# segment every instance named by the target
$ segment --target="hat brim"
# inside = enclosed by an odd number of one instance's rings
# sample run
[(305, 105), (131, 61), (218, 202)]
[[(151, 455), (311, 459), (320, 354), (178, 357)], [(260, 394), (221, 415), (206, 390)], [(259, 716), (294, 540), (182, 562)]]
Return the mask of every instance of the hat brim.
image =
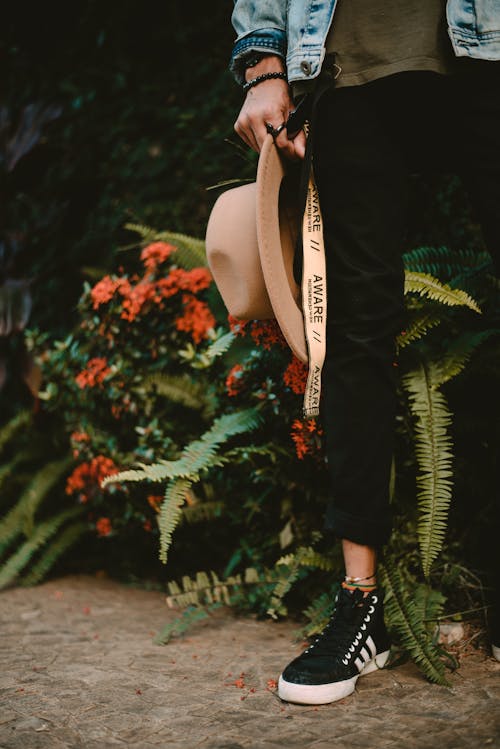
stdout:
[(293, 276), (293, 260), (295, 249), (295, 232), (291, 229), (292, 218), (286, 209), (286, 201), (280, 199), (281, 188), (286, 175), (285, 167), (271, 135), (267, 135), (260, 154), (257, 175), (256, 215), (258, 245), (263, 276), (274, 314), (285, 339), (295, 355), (307, 364), (308, 358), (301, 301), (301, 291)]

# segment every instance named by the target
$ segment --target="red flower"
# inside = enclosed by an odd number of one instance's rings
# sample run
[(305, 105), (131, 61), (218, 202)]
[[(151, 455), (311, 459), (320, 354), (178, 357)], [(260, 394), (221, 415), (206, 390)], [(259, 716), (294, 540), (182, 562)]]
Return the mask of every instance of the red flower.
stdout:
[(174, 295), (180, 291), (187, 291), (195, 294), (209, 287), (212, 280), (212, 276), (207, 268), (197, 268), (187, 271), (181, 268), (173, 268), (165, 278), (159, 280), (156, 285), (158, 293), (162, 298), (168, 298)]
[(108, 364), (106, 359), (101, 357), (95, 357), (90, 359), (86, 368), (75, 377), (75, 381), (80, 388), (93, 387), (101, 384), (107, 376), (112, 371)]
[(312, 454), (318, 449), (319, 445), (318, 439), (323, 433), (317, 424), (316, 419), (311, 419), (303, 421), (297, 419), (292, 423), (291, 432), (291, 436), (295, 446), (297, 457), (302, 460), (306, 454)]
[(121, 289), (122, 296), (124, 296), (121, 317), (129, 322), (133, 322), (142, 309), (146, 302), (150, 300), (155, 300), (156, 294), (156, 284), (142, 280), (134, 286), (127, 289), (126, 295)]
[(98, 455), (89, 462), (83, 463), (76, 467), (67, 480), (65, 492), (69, 495), (79, 493), (81, 502), (85, 502), (89, 499), (89, 494), (94, 494), (100, 490), (100, 483), (105, 477), (118, 472), (118, 469), (113, 460), (102, 455)]
[(190, 333), (195, 343), (199, 343), (202, 339), (207, 337), (208, 331), (214, 328), (216, 321), (207, 304), (191, 295), (184, 293), (182, 299), (184, 307), (184, 314), (176, 319), (175, 325), (178, 330)]
[(154, 512), (158, 512), (160, 511), (160, 507), (163, 501), (164, 497), (161, 495), (149, 495), (147, 498), (148, 504), (156, 511)]
[(278, 345), (283, 348), (287, 346), (286, 341), (276, 320), (272, 318), (271, 320), (257, 321), (252, 321), (250, 328), (250, 334), (256, 345), (260, 346), (269, 351), (274, 345)]
[(245, 336), (246, 334), (246, 327), (249, 321), (241, 320), (231, 315), (228, 315), (228, 321), (229, 327), (231, 332), (235, 333), (236, 335)]
[(140, 258), (143, 262), (146, 269), (151, 272), (154, 272), (161, 263), (165, 262), (168, 258), (176, 249), (173, 245), (162, 242), (156, 242), (149, 245), (142, 250)]
[(112, 278), (111, 276), (107, 275), (100, 280), (91, 290), (90, 294), (93, 304), (93, 309), (97, 309), (102, 304), (106, 303), (111, 300), (116, 291), (120, 286), (122, 282), (120, 279)]
[(90, 441), (90, 436), (85, 432), (81, 432), (75, 431), (70, 435), (70, 439), (75, 442), (86, 442)]
[(308, 368), (306, 364), (301, 361), (295, 356), (293, 356), (289, 364), (283, 374), (283, 381), (295, 394), (304, 394), (307, 380)]
[(241, 364), (237, 364), (233, 366), (228, 375), (225, 382), (227, 392), (230, 397), (238, 395), (241, 391), (242, 379), (242, 375), (244, 368)]
[(108, 536), (112, 531), (112, 527), (110, 519), (106, 517), (100, 517), (96, 522), (96, 528), (98, 536)]

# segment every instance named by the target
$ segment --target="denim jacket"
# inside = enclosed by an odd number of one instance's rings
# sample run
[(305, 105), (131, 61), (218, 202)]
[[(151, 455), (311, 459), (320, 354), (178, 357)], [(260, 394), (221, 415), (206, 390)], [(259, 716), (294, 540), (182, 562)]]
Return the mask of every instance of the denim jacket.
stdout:
[[(244, 59), (250, 51), (262, 51), (277, 54), (286, 59), (288, 78), (290, 82), (311, 80), (319, 75), (325, 54), (325, 41), (334, 16), (337, 0), (235, 0), (232, 22), (237, 34), (237, 38), (233, 50), (230, 67), (239, 83), (243, 81)], [(455, 55), (488, 60), (500, 60), (500, 0), (447, 0), (447, 13), (448, 31)]]

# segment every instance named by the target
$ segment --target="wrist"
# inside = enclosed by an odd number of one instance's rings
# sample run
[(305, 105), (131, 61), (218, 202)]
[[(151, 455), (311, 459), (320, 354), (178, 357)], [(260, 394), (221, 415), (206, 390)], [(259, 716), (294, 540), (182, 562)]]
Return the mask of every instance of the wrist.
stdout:
[(251, 89), (256, 86), (262, 83), (272, 80), (280, 80), (284, 81), (285, 86), (288, 88), (287, 76), (285, 72), (272, 71), (272, 72), (263, 73), (245, 82), (242, 87), (244, 92), (247, 93)]
[[(266, 73), (277, 72), (283, 73), (286, 72), (285, 66), (282, 58), (277, 55), (270, 54), (264, 56), (256, 62), (256, 64), (248, 66), (245, 71), (245, 80), (246, 82), (258, 76)], [(252, 62), (253, 58), (249, 61)]]

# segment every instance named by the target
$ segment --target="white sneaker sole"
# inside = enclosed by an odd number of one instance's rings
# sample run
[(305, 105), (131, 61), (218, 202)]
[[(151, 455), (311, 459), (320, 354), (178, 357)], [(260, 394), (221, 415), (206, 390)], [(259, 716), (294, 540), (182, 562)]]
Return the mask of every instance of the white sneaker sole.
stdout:
[(368, 661), (362, 670), (359, 674), (343, 681), (317, 685), (305, 685), (288, 682), (280, 676), (278, 684), (278, 694), (281, 699), (292, 703), (318, 705), (333, 702), (344, 698), (351, 694), (354, 690), (358, 678), (384, 667), (389, 656), (389, 649), (375, 656), (372, 660)]
[(498, 646), (492, 645), (492, 654), (495, 659), (500, 662), (500, 647)]

